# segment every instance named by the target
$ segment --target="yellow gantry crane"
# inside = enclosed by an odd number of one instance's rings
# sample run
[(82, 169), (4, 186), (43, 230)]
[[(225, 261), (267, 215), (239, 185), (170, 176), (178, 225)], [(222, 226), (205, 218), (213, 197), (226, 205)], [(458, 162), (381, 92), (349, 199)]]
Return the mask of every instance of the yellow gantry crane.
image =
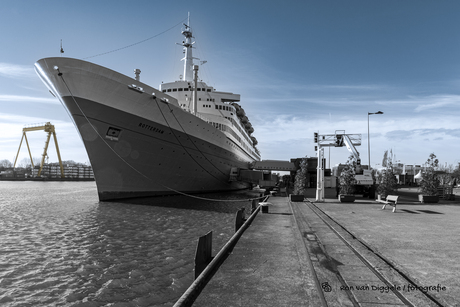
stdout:
[(31, 131), (43, 130), (48, 133), (43, 153), (39, 171), (37, 176), (40, 176), (44, 165), (45, 158), (47, 155), (47, 151), (51, 136), (53, 134), (57, 154), (60, 166), (61, 174), (61, 178), (64, 178), (64, 171), (61, 159), (54, 125), (49, 122), (35, 126), (27, 127), (23, 128), (23, 133), (16, 158), (13, 167), (15, 167), (18, 158), (22, 143), (25, 138), (27, 146), (32, 166), (34, 168), (33, 160), (27, 138), (26, 132)]

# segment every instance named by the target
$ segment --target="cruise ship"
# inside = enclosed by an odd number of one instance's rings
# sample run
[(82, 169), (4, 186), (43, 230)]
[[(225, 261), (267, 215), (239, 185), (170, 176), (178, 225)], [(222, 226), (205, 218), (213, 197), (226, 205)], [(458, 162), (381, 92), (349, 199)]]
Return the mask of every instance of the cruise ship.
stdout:
[(240, 95), (228, 92), (220, 92), (198, 79), (199, 66), (194, 64), (192, 53), (193, 38), (190, 22), (182, 28), (184, 56), (184, 71), (178, 81), (163, 83), (156, 89), (140, 81), (140, 69), (135, 69), (133, 78), (104, 67), (83, 60), (61, 57), (44, 58), (35, 63), (35, 70), (52, 94), (58, 98), (68, 111), (83, 141), (93, 169), (100, 201), (139, 197), (176, 194), (190, 194), (248, 189), (251, 184), (240, 176), (241, 171), (250, 169), (252, 163), (261, 159), (256, 139), (252, 134), (254, 130), (244, 110), (240, 105)]

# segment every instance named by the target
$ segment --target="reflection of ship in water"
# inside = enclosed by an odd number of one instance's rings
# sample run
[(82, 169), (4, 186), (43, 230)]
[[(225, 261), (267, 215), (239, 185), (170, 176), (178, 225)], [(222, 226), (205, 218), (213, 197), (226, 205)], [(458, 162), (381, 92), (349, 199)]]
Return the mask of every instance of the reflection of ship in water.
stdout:
[(250, 163), (260, 160), (260, 155), (256, 147), (257, 141), (252, 134), (254, 130), (239, 102), (241, 95), (225, 92), (219, 92), (205, 83), (197, 80), (198, 66), (193, 64), (192, 49), (192, 32), (188, 23), (182, 33), (186, 39), (181, 43), (184, 48), (184, 75), (179, 81), (161, 84), (159, 91), (139, 81), (140, 70), (136, 70), (136, 80), (106, 68), (84, 61), (64, 57), (40, 59), (35, 65), (38, 74), (54, 95), (60, 98), (70, 113), (82, 138), (92, 164), (100, 200), (181, 193), (195, 193), (247, 189), (251, 184), (237, 179), (239, 171), (249, 169)]

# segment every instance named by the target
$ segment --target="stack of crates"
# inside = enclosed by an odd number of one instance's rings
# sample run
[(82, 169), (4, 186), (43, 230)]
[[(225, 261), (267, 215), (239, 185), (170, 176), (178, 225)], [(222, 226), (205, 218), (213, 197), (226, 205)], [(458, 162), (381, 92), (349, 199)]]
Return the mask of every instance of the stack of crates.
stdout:
[(65, 178), (76, 178), (77, 174), (76, 173), (76, 166), (70, 165), (66, 165), (68, 166), (64, 166), (64, 174)]
[[(94, 174), (91, 166), (71, 165), (63, 165), (64, 173), (64, 177), (70, 179), (94, 179)], [(41, 176), (49, 178), (61, 178), (61, 172), (59, 164), (45, 164), (42, 169)], [(36, 166), (32, 172), (32, 177), (38, 177), (39, 166)]]
[(60, 178), (61, 176), (60, 165), (58, 164), (54, 164), (50, 165), (50, 177), (53, 178)]
[[(46, 164), (45, 164), (42, 169), (40, 176), (45, 177), (50, 177), (51, 173), (51, 166)], [(36, 167), (34, 170), (34, 176), (36, 176), (38, 175), (39, 167)]]

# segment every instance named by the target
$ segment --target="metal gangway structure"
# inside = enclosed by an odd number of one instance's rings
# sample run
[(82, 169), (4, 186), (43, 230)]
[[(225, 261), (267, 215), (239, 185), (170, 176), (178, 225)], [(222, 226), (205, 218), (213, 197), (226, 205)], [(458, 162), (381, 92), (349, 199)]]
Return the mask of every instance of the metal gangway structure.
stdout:
[(61, 158), (56, 135), (55, 128), (50, 122), (43, 124), (34, 124), (23, 128), (23, 133), (19, 147), (17, 155), (15, 159), (14, 166), (15, 167), (19, 154), (23, 140), (25, 139), (27, 146), (32, 167), (34, 170), (34, 166), (29, 144), (27, 138), (26, 132), (43, 130), (48, 133), (41, 161), (39, 170), (37, 176), (39, 177), (41, 174), (45, 160), (47, 156), (47, 151), (49, 144), (51, 136), (52, 134), (54, 139), (55, 145), (60, 167), (61, 174), (61, 178), (64, 178), (64, 171)]
[[(316, 149), (317, 153), (318, 161), (323, 161), (324, 155), (324, 147), (341, 147), (346, 146), (355, 158), (358, 166), (361, 162), (359, 155), (359, 153), (354, 146), (361, 146), (361, 134), (345, 134), (345, 130), (336, 130), (334, 134), (330, 134), (320, 135), (315, 132), (314, 135), (314, 142), (318, 144)], [(317, 182), (316, 201), (324, 201), (324, 168), (323, 163), (318, 163), (317, 170)]]
[(277, 160), (263, 160), (259, 161), (256, 161), (251, 164), (251, 168), (254, 169), (260, 170), (281, 171), (296, 171), (297, 169), (294, 163), (289, 161)]

